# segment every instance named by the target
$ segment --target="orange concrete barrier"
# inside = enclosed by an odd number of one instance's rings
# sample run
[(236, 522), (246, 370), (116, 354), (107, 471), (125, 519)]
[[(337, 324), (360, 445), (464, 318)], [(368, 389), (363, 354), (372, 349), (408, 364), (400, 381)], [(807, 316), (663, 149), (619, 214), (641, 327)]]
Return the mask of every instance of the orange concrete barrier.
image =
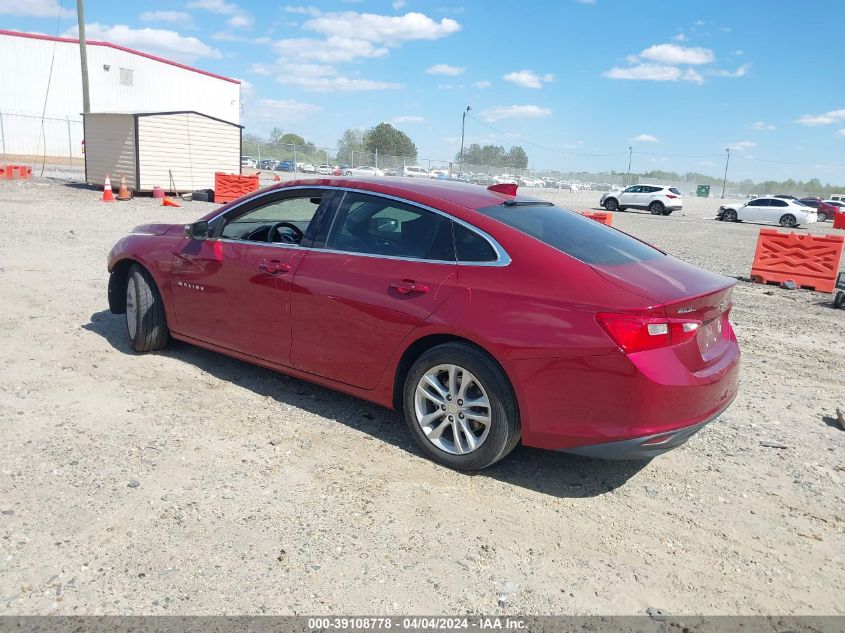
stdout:
[(791, 280), (801, 287), (822, 292), (833, 292), (842, 254), (845, 237), (840, 235), (817, 236), (812, 234), (786, 233), (771, 229), (760, 229), (757, 245), (751, 271), (751, 279), (758, 283), (778, 283)]
[(580, 212), (583, 216), (597, 221), (607, 225), (612, 225), (612, 213), (606, 212), (595, 212), (587, 210), (584, 210)]
[(234, 174), (228, 174), (221, 172), (215, 172), (215, 184), (214, 201), (217, 203), (223, 203), (228, 202), (248, 193), (259, 189), (259, 176), (256, 174), (249, 176), (245, 176)]

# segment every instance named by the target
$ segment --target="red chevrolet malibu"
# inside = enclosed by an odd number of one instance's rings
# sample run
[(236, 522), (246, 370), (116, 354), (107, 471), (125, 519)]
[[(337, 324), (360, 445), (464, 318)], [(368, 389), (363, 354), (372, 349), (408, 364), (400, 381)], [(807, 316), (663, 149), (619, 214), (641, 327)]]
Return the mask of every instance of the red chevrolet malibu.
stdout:
[(108, 258), (110, 311), (125, 315), (132, 348), (140, 352), (162, 349), (171, 337), (403, 411), (411, 435), (426, 454), (448, 467), (476, 471), (500, 460), (519, 444), (606, 458), (650, 458), (678, 446), (724, 411), (737, 393), (740, 350), (728, 319), (734, 280), (694, 267), (626, 234), (545, 201), (521, 196), (511, 184), (490, 187), (434, 180), (333, 178), (294, 181), (256, 192), (221, 207), (189, 226), (156, 224), (139, 227), (116, 244)]

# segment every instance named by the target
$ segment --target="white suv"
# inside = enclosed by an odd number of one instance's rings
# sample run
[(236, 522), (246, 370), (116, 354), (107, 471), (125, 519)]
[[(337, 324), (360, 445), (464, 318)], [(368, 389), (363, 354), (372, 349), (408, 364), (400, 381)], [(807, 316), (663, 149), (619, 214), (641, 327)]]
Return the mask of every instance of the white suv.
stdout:
[(677, 188), (655, 185), (639, 184), (627, 188), (620, 192), (609, 192), (602, 195), (600, 204), (609, 211), (619, 210), (623, 211), (629, 208), (646, 209), (655, 215), (670, 215), (673, 211), (683, 209), (683, 196)]

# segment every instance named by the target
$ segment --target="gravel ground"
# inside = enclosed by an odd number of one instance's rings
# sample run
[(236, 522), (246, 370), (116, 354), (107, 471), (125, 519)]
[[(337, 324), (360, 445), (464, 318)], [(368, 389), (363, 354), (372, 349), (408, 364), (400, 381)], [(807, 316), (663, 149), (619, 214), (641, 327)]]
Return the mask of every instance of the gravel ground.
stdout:
[[(0, 336), (0, 614), (506, 613), (641, 614), (653, 606), (678, 614), (842, 614), (845, 573), (843, 486), (845, 434), (834, 422), (836, 406), (845, 408), (845, 312), (830, 309), (830, 295), (738, 282), (733, 318), (744, 355), (741, 393), (729, 411), (679, 449), (647, 464), (606, 462), (523, 448), (485, 473), (469, 476), (446, 470), (421, 457), (408, 438), (397, 413), (184, 344), (173, 344), (160, 354), (134, 355), (127, 345), (122, 318), (107, 312), (105, 256), (118, 238), (140, 222), (193, 220), (211, 205), (188, 201), (181, 209), (163, 208), (150, 198), (105, 206), (94, 192), (73, 184), (37, 179), (26, 183), (0, 182)], [(712, 222), (719, 201), (690, 199), (684, 212), (661, 218), (644, 213), (616, 213), (614, 224), (695, 264), (732, 276), (748, 276), (759, 226)], [(596, 205), (600, 193), (544, 194), (577, 209)], [(833, 233), (829, 223), (811, 232)]]

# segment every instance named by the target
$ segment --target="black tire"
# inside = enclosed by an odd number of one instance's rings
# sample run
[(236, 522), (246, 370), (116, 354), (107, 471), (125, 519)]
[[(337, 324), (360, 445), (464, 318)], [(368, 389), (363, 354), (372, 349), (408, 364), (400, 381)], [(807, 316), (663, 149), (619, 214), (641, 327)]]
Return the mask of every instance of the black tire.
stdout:
[[(128, 271), (126, 290), (126, 314), (127, 334), (132, 348), (137, 352), (148, 352), (165, 348), (170, 338), (163, 302), (154, 280), (144, 268), (134, 263)], [(137, 308), (132, 309), (130, 303), (134, 299)]]
[(667, 216), (671, 215), (673, 212), (673, 210), (669, 209), (665, 209), (662, 214), (662, 215)]
[(799, 225), (794, 215), (790, 214), (786, 214), (780, 218), (779, 222), (780, 226), (787, 228), (793, 228)]
[[(503, 458), (515, 448), (521, 438), (517, 405), (510, 384), (500, 367), (485, 353), (472, 345), (457, 342), (443, 344), (426, 351), (414, 362), (407, 375), (403, 390), (403, 407), (405, 419), (411, 435), (416, 443), (426, 455), (439, 464), (459, 471), (477, 471), (492, 465)], [(417, 420), (415, 408), (415, 398), (418, 384), (425, 374), (439, 365), (456, 365), (472, 374), (483, 386), (489, 402), (490, 423), (486, 438), (476, 449), (462, 455), (453, 454), (435, 446), (426, 436)]]
[(823, 222), (827, 220), (828, 219), (826, 213), (823, 211), (817, 211), (817, 218), (819, 222)]
[(845, 292), (840, 291), (835, 294), (833, 303), (833, 307), (836, 309), (842, 308), (845, 303)]
[(658, 201), (653, 201), (648, 208), (651, 214), (656, 215), (664, 215), (665, 207), (662, 202)]
[(610, 197), (605, 200), (603, 204), (604, 208), (608, 211), (614, 211), (619, 208), (618, 201), (614, 198)]
[(722, 220), (728, 222), (735, 222), (738, 220), (737, 211), (730, 209), (723, 211)]

